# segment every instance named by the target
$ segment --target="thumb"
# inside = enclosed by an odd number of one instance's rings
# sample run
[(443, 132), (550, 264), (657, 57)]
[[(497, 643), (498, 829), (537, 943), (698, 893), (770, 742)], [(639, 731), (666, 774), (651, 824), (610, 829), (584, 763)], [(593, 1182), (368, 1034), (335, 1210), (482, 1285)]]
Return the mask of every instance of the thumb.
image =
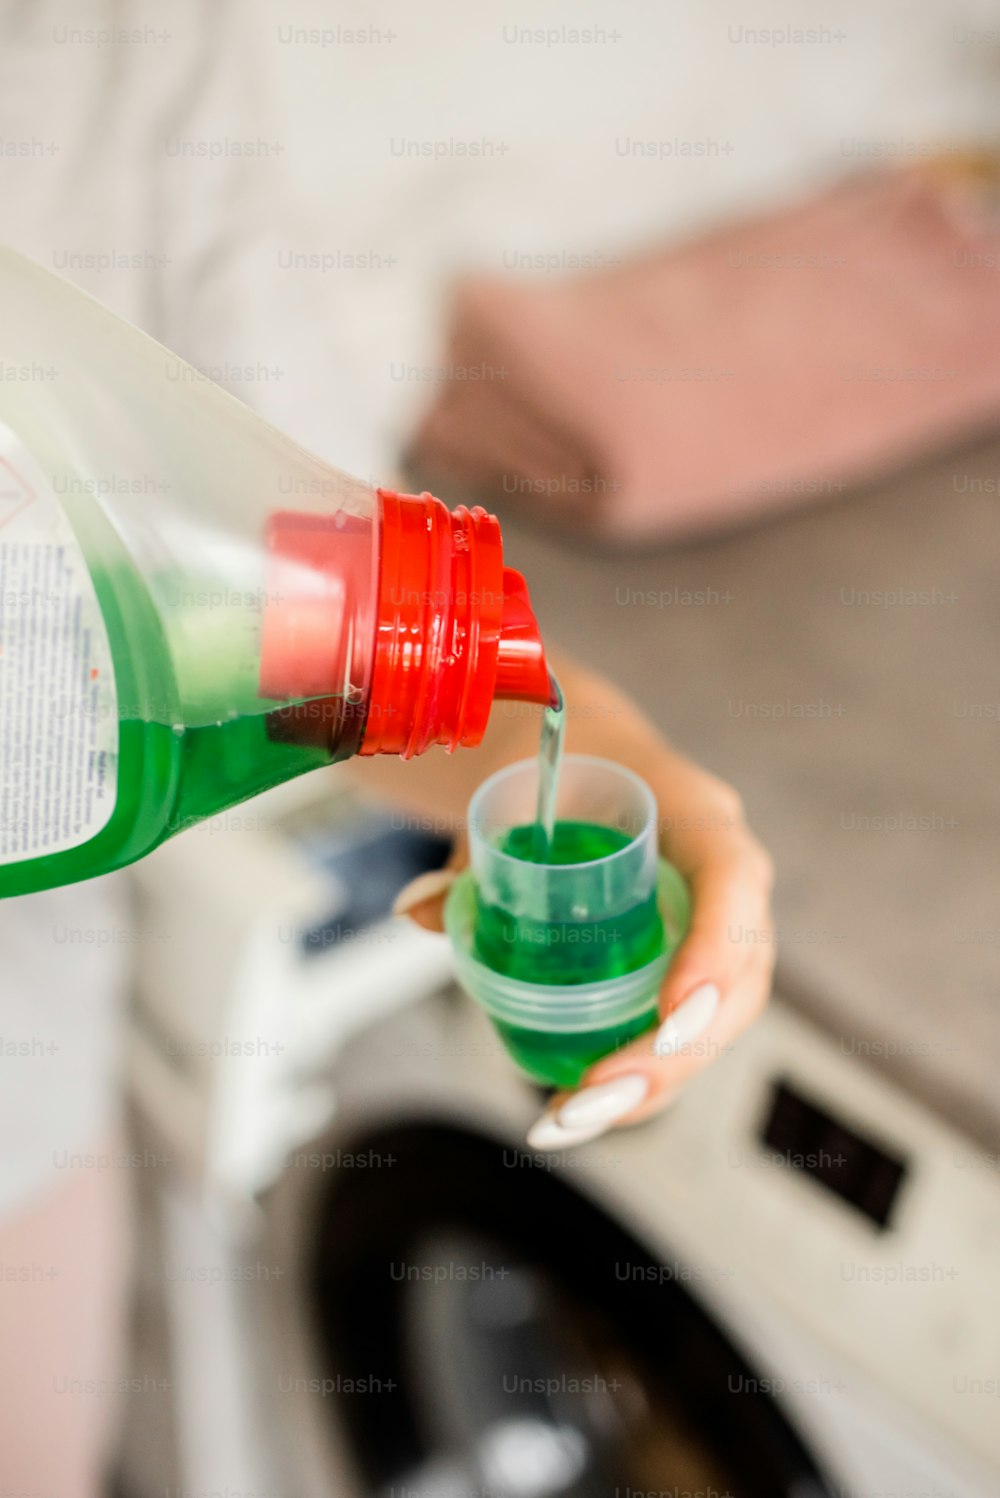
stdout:
[(443, 908), (445, 899), (454, 881), (467, 863), (467, 855), (464, 849), (457, 848), (451, 854), (448, 862), (443, 868), (426, 872), (418, 876), (401, 890), (393, 904), (392, 913), (398, 916), (406, 915), (417, 924), (430, 931), (439, 933), (443, 931)]

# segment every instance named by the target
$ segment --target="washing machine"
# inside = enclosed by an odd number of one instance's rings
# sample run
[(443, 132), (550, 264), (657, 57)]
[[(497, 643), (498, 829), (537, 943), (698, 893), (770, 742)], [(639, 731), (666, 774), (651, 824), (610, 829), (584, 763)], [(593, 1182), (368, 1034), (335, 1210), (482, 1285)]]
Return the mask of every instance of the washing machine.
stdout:
[(130, 1402), (118, 1464), (120, 1491), (136, 1498), (534, 1498), (983, 1498), (1000, 1493), (1000, 1195), (991, 1161), (911, 1097), (891, 1087), (779, 997), (752, 1031), (689, 1086), (662, 1119), (555, 1155), (531, 1152), (524, 1137), (545, 1096), (513, 1067), (483, 1015), (452, 984), (447, 943), (387, 914), (398, 887), (447, 855), (440, 829), (372, 806), (314, 776), (191, 830), (143, 862), (135, 876), (142, 954), (130, 1035), (129, 1082), (135, 1147), (139, 1235), (129, 1376), (150, 1395)]

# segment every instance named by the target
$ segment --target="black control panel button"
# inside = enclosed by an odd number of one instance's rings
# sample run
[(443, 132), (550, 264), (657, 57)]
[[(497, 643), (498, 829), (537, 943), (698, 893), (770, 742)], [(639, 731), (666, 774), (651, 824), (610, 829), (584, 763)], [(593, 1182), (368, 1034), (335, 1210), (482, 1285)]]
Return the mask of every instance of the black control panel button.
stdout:
[(909, 1169), (908, 1160), (844, 1124), (829, 1111), (803, 1095), (786, 1077), (774, 1083), (769, 1109), (760, 1136), (762, 1144), (782, 1158), (791, 1168), (801, 1171), (860, 1212), (881, 1230), (889, 1227), (898, 1196)]

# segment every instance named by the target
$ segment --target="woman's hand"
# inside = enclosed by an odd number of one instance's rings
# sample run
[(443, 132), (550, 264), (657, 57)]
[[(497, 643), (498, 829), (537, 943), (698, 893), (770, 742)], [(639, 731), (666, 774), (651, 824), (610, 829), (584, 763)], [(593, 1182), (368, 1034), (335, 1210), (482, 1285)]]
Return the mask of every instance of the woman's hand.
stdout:
[[(567, 750), (612, 758), (639, 773), (651, 787), (659, 807), (661, 852), (688, 880), (693, 902), (691, 930), (675, 954), (659, 997), (660, 1026), (591, 1066), (577, 1089), (556, 1095), (527, 1135), (531, 1147), (548, 1150), (576, 1146), (615, 1126), (640, 1122), (663, 1109), (689, 1078), (709, 1064), (761, 1013), (769, 995), (774, 956), (770, 908), (772, 861), (746, 825), (739, 796), (726, 784), (673, 750), (631, 702), (604, 680), (563, 661), (556, 665), (567, 706)], [(473, 787), (501, 765), (537, 752), (540, 714), (519, 704), (497, 704), (487, 750), (464, 755), (461, 775), (455, 776), (439, 760), (422, 762), (424, 785), (414, 783), (415, 762), (402, 769), (397, 785), (411, 805), (453, 816), (458, 839), (447, 869), (421, 877), (402, 892), (396, 908), (430, 930), (441, 930), (444, 895), (467, 859), (461, 819)], [(456, 792), (461, 798), (453, 813), (448, 806)]]

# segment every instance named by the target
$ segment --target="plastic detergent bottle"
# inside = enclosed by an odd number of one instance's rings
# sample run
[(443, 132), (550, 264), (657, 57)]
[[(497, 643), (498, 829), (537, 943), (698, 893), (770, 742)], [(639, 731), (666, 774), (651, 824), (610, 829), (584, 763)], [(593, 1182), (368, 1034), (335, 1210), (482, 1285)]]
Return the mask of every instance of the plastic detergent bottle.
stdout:
[(467, 992), (485, 1009), (509, 1053), (534, 1080), (560, 1087), (574, 1087), (591, 1064), (656, 1024), (658, 994), (673, 954), (688, 929), (691, 902), (683, 876), (657, 854), (655, 799), (643, 781), (620, 765), (586, 756), (566, 756), (561, 765), (543, 736), (542, 755), (499, 771), (478, 789), (469, 807), (470, 869), (451, 886), (444, 921), (453, 945), (458, 975)]
[(10, 252), (0, 250), (0, 329), (6, 368), (23, 376), (0, 379), (0, 894), (18, 894), (101, 874), (142, 856), (174, 832), (295, 775), (358, 754), (416, 755), (439, 743), (450, 749), (480, 742), (494, 698), (548, 701), (548, 672), (524, 581), (503, 563), (500, 527), (482, 508), (449, 510), (431, 495), (402, 495), (344, 476), (292, 443), (225, 392), (72, 285)]

